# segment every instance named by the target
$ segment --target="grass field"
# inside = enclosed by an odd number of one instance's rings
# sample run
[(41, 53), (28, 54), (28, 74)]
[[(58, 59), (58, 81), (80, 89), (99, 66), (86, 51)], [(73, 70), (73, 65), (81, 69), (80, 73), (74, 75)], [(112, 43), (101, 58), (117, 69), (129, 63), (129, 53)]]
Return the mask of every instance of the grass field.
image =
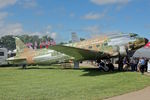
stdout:
[(145, 87), (150, 85), (150, 78), (149, 76), (141, 75), (140, 73), (132, 72), (115, 72), (111, 73), (101, 72), (95, 69), (89, 69), (85, 68), (77, 70), (69, 69), (56, 68), (52, 68), (48, 66), (43, 67), (45, 68), (38, 66), (41, 68), (34, 68), (30, 67), (29, 69), (23, 70), (19, 68), (15, 67), (6, 67), (0, 68), (0, 100), (99, 100), (128, 92), (134, 91)]

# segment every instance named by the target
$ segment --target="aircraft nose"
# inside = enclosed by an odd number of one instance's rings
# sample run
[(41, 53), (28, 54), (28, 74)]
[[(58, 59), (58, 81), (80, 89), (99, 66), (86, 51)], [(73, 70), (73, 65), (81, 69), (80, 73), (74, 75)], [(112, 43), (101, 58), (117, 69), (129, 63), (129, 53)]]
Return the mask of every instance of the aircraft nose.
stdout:
[(144, 38), (145, 42), (146, 45), (149, 41), (147, 38)]
[(144, 46), (148, 43), (148, 39), (146, 38), (137, 38), (135, 41), (129, 44), (129, 50), (135, 50), (140, 48)]
[(148, 39), (146, 38), (138, 38), (134, 44), (135, 47), (133, 47), (137, 49), (143, 47), (144, 46), (148, 43)]

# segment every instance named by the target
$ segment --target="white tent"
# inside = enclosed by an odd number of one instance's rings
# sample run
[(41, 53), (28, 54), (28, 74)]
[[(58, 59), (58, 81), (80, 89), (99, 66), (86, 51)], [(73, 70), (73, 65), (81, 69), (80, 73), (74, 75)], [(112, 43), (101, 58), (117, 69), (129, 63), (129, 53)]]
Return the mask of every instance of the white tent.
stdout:
[(133, 57), (138, 57), (136, 58), (144, 57), (150, 59), (150, 48), (146, 48), (144, 47), (139, 49), (134, 53)]

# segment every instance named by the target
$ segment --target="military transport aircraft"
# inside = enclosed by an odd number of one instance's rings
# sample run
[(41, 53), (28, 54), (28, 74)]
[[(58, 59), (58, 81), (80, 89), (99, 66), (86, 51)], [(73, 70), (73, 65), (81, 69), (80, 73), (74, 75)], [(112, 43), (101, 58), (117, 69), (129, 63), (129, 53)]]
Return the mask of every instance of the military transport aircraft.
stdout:
[(42, 49), (33, 50), (29, 48), (27, 48), (23, 42), (18, 38), (17, 37), (15, 38), (16, 42), (16, 46), (17, 52), (15, 57), (8, 58), (7, 61), (9, 61), (10, 64), (18, 64), (23, 65), (23, 68), (25, 65), (40, 64), (49, 64), (60, 63), (64, 63), (72, 61), (74, 62), (74, 67), (77, 68), (79, 67), (79, 62), (86, 60), (93, 60), (110, 58), (120, 56), (126, 56), (129, 51), (135, 50), (145, 45), (148, 41), (147, 39), (139, 37), (137, 34), (113, 34), (115, 35), (110, 35), (98, 37), (91, 39), (63, 45), (60, 45), (52, 46), (47, 49), (46, 48)]
[(85, 60), (92, 60), (105, 59), (109, 59), (113, 57), (116, 57), (121, 58), (127, 56), (127, 54), (140, 48), (144, 46), (148, 41), (148, 39), (141, 37), (138, 36), (138, 34), (131, 33), (129, 34), (124, 34), (120, 33), (122, 34), (117, 34), (105, 35), (94, 38), (87, 40), (73, 43), (67, 44), (66, 44), (63, 46), (53, 46), (48, 49), (50, 49), (54, 50), (72, 57), (74, 57), (74, 67), (77, 68), (79, 67), (79, 62)]

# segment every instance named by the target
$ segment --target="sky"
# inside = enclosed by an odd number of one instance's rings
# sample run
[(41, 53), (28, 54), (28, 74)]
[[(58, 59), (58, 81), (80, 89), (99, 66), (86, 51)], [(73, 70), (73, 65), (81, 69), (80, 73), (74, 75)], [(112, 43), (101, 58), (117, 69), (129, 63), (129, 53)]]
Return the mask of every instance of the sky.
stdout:
[(150, 0), (0, 0), (0, 37), (6, 35), (20, 35), (24, 34), (33, 35), (37, 35), (41, 36), (45, 35), (49, 35), (53, 38), (58, 42), (63, 41), (67, 41), (71, 40), (71, 32), (77, 32), (78, 36), (84, 38), (88, 38), (99, 35), (103, 34), (122, 33), (136, 33), (146, 38), (150, 39)]

